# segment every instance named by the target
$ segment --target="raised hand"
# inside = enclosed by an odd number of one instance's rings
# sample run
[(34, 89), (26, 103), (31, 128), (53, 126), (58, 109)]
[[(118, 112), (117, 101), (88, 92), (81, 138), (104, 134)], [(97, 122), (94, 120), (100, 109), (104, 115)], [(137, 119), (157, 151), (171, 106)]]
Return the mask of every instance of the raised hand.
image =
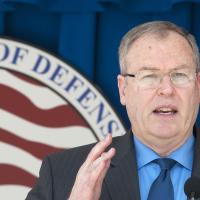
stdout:
[(105, 149), (111, 144), (112, 140), (112, 135), (108, 134), (105, 139), (96, 144), (92, 149), (88, 155), (85, 161), (79, 170), (70, 196), (68, 200), (98, 200), (100, 197), (102, 185), (103, 180), (110, 165), (111, 158), (115, 155), (115, 149), (111, 148), (109, 151), (105, 152)]

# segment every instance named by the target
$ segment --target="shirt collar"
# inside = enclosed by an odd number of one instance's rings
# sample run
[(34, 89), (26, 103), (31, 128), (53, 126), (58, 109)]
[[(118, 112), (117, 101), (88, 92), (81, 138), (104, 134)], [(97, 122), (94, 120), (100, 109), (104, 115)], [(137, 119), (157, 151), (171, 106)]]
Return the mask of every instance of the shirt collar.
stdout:
[[(194, 138), (193, 133), (182, 146), (170, 154), (168, 157), (173, 159), (175, 160), (187, 169), (192, 170), (193, 156)], [(137, 164), (138, 170), (155, 159), (156, 159), (161, 157), (150, 148), (141, 142), (139, 140), (136, 136), (133, 135), (133, 139), (135, 146), (137, 160)]]
[(169, 155), (169, 158), (171, 158), (175, 160), (179, 163), (186, 168), (190, 170), (192, 170), (193, 157), (194, 149), (194, 143), (195, 141), (193, 133), (182, 146), (173, 152)]

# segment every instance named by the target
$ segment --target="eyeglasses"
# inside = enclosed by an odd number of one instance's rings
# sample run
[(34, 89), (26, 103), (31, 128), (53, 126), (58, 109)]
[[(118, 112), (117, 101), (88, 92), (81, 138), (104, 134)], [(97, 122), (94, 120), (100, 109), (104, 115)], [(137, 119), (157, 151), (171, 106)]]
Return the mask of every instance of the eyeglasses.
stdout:
[(161, 73), (161, 71), (157, 70), (145, 70), (139, 71), (133, 74), (128, 74), (130, 73), (124, 74), (122, 75), (125, 77), (131, 77), (135, 78), (138, 83), (141, 87), (148, 88), (153, 88), (158, 87), (162, 80), (164, 76), (168, 75), (170, 79), (172, 84), (175, 86), (180, 87), (184, 87), (196, 78), (197, 71), (195, 69), (181, 68), (182, 69), (177, 69), (172, 71), (168, 73)]

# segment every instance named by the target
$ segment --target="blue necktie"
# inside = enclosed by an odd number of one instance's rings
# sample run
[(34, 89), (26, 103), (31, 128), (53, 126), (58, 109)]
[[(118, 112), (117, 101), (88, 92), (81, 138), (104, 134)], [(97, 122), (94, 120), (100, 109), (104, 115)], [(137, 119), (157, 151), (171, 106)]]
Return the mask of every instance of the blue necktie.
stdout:
[(170, 173), (171, 168), (175, 165), (176, 161), (172, 159), (166, 158), (160, 158), (162, 159), (157, 159), (153, 161), (159, 165), (161, 169), (161, 171), (159, 175), (152, 184), (149, 192), (148, 199), (149, 200), (174, 200), (174, 192), (172, 182), (171, 180)]

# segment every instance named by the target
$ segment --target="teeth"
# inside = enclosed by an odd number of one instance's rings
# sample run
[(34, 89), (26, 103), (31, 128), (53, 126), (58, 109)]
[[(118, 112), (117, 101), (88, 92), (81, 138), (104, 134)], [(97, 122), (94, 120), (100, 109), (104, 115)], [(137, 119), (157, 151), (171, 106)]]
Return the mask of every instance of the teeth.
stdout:
[(162, 108), (158, 109), (158, 112), (173, 112), (173, 109), (169, 108)]
[(155, 113), (166, 114), (173, 114), (177, 113), (177, 110), (170, 108), (166, 107), (162, 107), (162, 108), (157, 109), (154, 111)]

